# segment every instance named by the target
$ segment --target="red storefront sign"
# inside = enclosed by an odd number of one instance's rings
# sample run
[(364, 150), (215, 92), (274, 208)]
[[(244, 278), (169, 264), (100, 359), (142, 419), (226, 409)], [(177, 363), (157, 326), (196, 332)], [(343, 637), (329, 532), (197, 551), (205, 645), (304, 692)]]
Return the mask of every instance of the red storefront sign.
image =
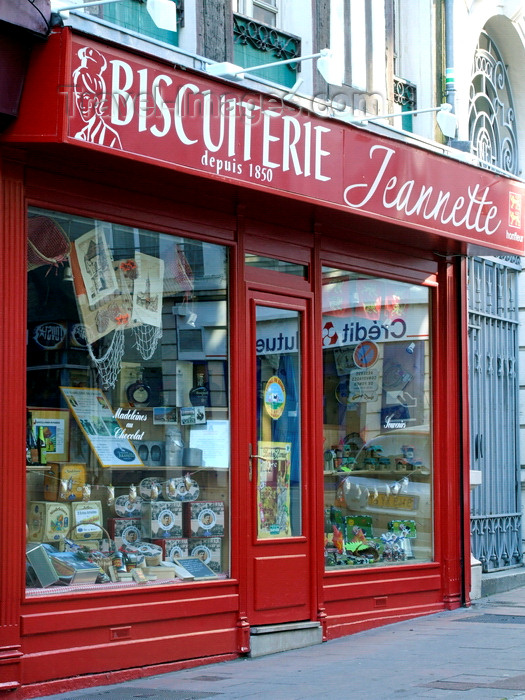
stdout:
[[(184, 71), (76, 36), (68, 35), (62, 86), (59, 93), (63, 111), (59, 140), (105, 150), (213, 178), (311, 201), (491, 249), (524, 255), (523, 184), (421, 149), (381, 137), (332, 119), (322, 118), (283, 101)], [(8, 137), (16, 140), (16, 124)]]

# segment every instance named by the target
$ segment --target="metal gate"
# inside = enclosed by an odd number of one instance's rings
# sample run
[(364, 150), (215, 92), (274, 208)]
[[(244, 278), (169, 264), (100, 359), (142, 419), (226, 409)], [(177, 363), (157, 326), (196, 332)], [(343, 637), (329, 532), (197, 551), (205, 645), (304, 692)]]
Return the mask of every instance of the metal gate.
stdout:
[(471, 491), (471, 533), (473, 554), (482, 564), (483, 573), (520, 565), (522, 561), (518, 398), (519, 394), (518, 357), (518, 275), (521, 268), (519, 258), (510, 256), (498, 258), (470, 258), (468, 262), (469, 356), (471, 454), (471, 469), (482, 471), (482, 483)]

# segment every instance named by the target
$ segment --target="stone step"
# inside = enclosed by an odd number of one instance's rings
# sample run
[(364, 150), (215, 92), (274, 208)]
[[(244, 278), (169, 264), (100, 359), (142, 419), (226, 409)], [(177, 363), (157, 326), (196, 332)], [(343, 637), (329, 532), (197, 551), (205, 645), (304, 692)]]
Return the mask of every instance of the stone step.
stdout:
[(273, 625), (256, 626), (250, 628), (250, 649), (249, 656), (253, 658), (289, 650), (313, 646), (322, 642), (322, 629), (319, 622), (305, 621)]

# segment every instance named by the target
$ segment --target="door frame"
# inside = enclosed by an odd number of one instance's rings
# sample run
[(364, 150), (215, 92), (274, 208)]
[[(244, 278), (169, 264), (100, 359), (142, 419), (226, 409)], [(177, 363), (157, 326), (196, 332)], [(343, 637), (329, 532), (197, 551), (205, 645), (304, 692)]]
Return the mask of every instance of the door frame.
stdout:
[[(302, 312), (301, 345), (302, 352), (301, 421), (302, 501), (301, 506), (303, 529), (301, 537), (283, 538), (285, 545), (302, 540), (307, 554), (309, 571), (309, 590), (301, 620), (319, 620), (325, 617), (321, 602), (323, 574), (322, 472), (316, 469), (318, 454), (322, 454), (322, 425), (319, 421), (320, 411), (318, 407), (320, 399), (319, 382), (315, 382), (315, 373), (319, 366), (316, 355), (321, 351), (315, 346), (316, 311), (310, 281), (286, 274), (246, 266), (245, 270), (241, 309), (245, 319), (253, 312), (253, 322), (239, 325), (239, 380), (245, 391), (236, 393), (239, 401), (244, 396), (244, 405), (251, 404), (249, 414), (239, 410), (238, 494), (240, 499), (237, 511), (239, 515), (238, 523), (240, 616), (243, 624), (272, 624), (277, 620), (291, 622), (299, 618), (286, 616), (287, 606), (281, 608), (278, 614), (253, 615), (253, 551), (262, 551), (269, 546), (265, 542), (257, 539), (257, 520), (252, 508), (242, 508), (240, 504), (253, 503), (255, 499), (255, 480), (249, 481), (250, 445), (256, 432), (255, 383), (255, 352), (250, 349), (255, 348), (255, 306), (259, 304), (284, 308), (297, 309)], [(256, 470), (256, 459), (251, 467)]]

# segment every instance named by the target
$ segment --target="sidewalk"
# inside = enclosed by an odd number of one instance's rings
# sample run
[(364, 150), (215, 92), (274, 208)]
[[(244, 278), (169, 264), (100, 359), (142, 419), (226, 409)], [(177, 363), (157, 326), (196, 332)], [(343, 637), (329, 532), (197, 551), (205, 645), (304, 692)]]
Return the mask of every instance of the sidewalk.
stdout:
[(144, 678), (117, 684), (47, 696), (48, 699), (119, 700), (147, 699), (158, 700), (185, 700), (245, 698), (280, 700), (327, 699), (375, 700), (440, 699), (508, 700), (519, 698), (525, 700), (525, 586), (475, 601), (471, 608), (462, 608), (385, 626), (306, 648), (253, 659), (241, 659)]

